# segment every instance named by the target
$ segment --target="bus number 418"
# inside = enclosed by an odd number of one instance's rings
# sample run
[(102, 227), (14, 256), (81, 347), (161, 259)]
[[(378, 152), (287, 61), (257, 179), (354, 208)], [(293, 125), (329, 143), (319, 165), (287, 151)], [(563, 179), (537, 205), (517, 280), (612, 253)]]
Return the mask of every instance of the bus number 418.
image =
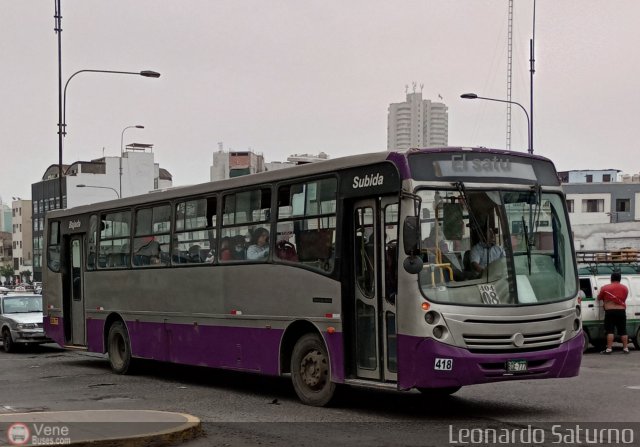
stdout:
[(451, 371), (453, 366), (453, 359), (445, 358), (436, 358), (435, 361), (434, 369), (436, 370)]

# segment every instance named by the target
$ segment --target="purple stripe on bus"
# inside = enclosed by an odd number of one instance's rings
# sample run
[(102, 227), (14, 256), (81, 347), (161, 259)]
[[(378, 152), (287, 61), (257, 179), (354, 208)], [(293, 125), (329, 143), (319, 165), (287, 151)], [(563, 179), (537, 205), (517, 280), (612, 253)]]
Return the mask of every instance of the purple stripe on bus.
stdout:
[[(46, 335), (57, 343), (62, 346), (64, 343), (64, 332), (63, 319), (49, 316), (45, 316), (43, 319), (43, 327)], [(51, 324), (51, 319), (54, 318), (57, 323), (55, 324)]]
[[(399, 389), (449, 387), (509, 380), (553, 378), (577, 376), (582, 357), (583, 337), (578, 336), (554, 349), (543, 351), (509, 353), (505, 354), (474, 354), (464, 349), (444, 344), (431, 339), (417, 337), (398, 335), (399, 379)], [(505, 365), (508, 360), (527, 360), (528, 372), (511, 375), (505, 375)], [(452, 359), (451, 370), (436, 370), (436, 359)]]
[[(285, 331), (265, 328), (219, 327), (188, 324), (170, 324), (130, 321), (126, 323), (134, 356), (156, 360), (202, 366), (258, 372), (269, 375), (277, 375), (279, 371), (279, 354), (281, 339)], [(344, 357), (342, 335), (338, 333), (328, 334), (324, 333), (324, 337), (330, 356), (332, 375), (333, 380), (340, 383), (344, 381)], [(88, 319), (87, 324), (87, 349), (92, 352), (104, 352), (103, 341), (104, 320)]]
[(411, 178), (411, 175), (407, 160), (406, 155), (402, 153), (391, 152), (388, 156), (386, 160), (392, 161), (396, 166), (399, 172), (401, 180)]

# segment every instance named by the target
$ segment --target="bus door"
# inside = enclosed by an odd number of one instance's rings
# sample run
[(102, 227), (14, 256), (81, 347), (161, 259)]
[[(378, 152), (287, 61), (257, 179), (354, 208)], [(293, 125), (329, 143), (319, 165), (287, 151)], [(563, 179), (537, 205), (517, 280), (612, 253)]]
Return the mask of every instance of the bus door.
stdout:
[(69, 278), (70, 282), (69, 286), (71, 307), (71, 343), (74, 345), (86, 345), (86, 333), (85, 306), (83, 294), (83, 239), (81, 235), (75, 235), (69, 238), (70, 243), (69, 252), (70, 261), (69, 263), (70, 267)]
[(397, 198), (382, 197), (356, 201), (354, 207), (353, 232), (354, 244), (353, 269), (355, 316), (355, 348), (356, 374), (358, 378), (392, 381), (397, 380), (396, 333), (397, 238), (398, 228), (397, 222), (398, 208)]

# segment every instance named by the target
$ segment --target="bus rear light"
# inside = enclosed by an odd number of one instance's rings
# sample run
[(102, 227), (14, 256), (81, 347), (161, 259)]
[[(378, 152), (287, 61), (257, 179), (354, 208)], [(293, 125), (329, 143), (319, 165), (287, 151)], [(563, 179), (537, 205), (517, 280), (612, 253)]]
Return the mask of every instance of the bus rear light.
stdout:
[(100, 311), (104, 311), (104, 307), (100, 306), (95, 310)]
[(51, 304), (49, 304), (48, 307), (48, 309), (54, 309), (54, 306)]
[(328, 327), (327, 329), (327, 333), (330, 334), (334, 334), (336, 331), (334, 327)]
[(337, 319), (340, 318), (340, 314), (336, 314), (328, 313), (326, 315), (325, 313), (325, 318)]
[(573, 324), (574, 330), (574, 331), (578, 331), (580, 327), (580, 319), (576, 318), (574, 321), (574, 326)]
[(430, 304), (427, 302), (423, 302), (421, 305), (422, 310), (427, 311), (430, 309)]
[(242, 311), (238, 310), (231, 310), (231, 315), (242, 315)]

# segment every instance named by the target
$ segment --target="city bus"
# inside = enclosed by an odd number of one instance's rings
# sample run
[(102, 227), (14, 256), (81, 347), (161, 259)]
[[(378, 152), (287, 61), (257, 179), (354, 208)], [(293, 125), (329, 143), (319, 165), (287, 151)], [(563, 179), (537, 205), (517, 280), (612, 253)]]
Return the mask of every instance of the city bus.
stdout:
[[(574, 249), (565, 201), (553, 163), (540, 156), (482, 148), (430, 148), (357, 155), (51, 212), (46, 217), (44, 280), (45, 333), (63, 347), (107, 354), (114, 373), (126, 374), (139, 358), (278, 376), (290, 376), (296, 393), (305, 405), (329, 405), (339, 385), (419, 391), (430, 397), (448, 395), (467, 385), (500, 381), (577, 376), (581, 362), (583, 344)], [(474, 257), (475, 246), (487, 247), (486, 266)], [(494, 260), (488, 255), (489, 249), (499, 254)]]

